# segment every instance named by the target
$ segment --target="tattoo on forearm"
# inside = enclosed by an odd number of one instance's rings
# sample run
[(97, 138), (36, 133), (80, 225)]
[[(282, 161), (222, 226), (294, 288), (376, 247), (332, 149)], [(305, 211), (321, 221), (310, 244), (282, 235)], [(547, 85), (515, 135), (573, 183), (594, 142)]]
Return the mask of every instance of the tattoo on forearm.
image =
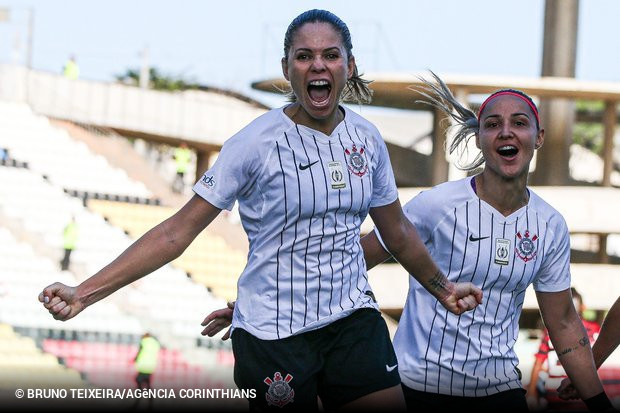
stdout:
[(437, 291), (444, 292), (447, 290), (446, 285), (448, 280), (447, 279), (441, 272), (442, 271), (437, 271), (435, 275), (429, 281), (429, 285), (433, 290)]
[(558, 356), (562, 356), (567, 354), (578, 349), (579, 347), (583, 347), (588, 345), (589, 344), (589, 340), (587, 336), (583, 336), (579, 341), (577, 346), (571, 348), (567, 348), (560, 351), (557, 351)]

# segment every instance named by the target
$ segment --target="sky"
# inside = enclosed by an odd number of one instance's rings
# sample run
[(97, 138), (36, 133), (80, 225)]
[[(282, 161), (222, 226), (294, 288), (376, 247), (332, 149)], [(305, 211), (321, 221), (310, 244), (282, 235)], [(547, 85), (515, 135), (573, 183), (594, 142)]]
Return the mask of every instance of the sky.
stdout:
[[(184, 77), (205, 84), (251, 94), (249, 86), (252, 81), (281, 76), (280, 62), (284, 34), (290, 21), (301, 12), (313, 8), (323, 8), (332, 11), (348, 24), (352, 34), (353, 50), (360, 70), (367, 73), (384, 72), (415, 73), (429, 69), (441, 74), (463, 74), (538, 77), (541, 69), (544, 9), (544, 0), (334, 0), (330, 1), (284, 0), (174, 0), (0, 0), (0, 9), (10, 9), (9, 21), (0, 21), (0, 63), (26, 63), (29, 15), (33, 16), (32, 64), (34, 69), (58, 73), (69, 56), (75, 54), (83, 79), (110, 81), (130, 68), (140, 68), (143, 50), (148, 48), (149, 64), (165, 74)], [(582, 0), (580, 4), (576, 77), (585, 80), (620, 81), (620, 56), (617, 45), (620, 38), (620, 0)]]

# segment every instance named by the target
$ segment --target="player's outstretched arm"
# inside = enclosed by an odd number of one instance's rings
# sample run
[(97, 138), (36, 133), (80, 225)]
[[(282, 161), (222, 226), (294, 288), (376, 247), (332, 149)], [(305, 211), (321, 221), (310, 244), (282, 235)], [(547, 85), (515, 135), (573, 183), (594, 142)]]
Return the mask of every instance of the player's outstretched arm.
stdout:
[(398, 200), (391, 204), (380, 207), (371, 208), (370, 214), (387, 248), (394, 258), (428, 290), (431, 294), (437, 298), (444, 307), (454, 314), (459, 314), (472, 309), (482, 302), (483, 295), (481, 290), (469, 282), (461, 283), (454, 283), (448, 280), (433, 260), (413, 225), (405, 216)]
[(40, 293), (38, 298), (55, 318), (63, 321), (74, 317), (88, 306), (102, 299), (126, 285), (152, 272), (181, 255), (200, 232), (219, 214), (220, 210), (200, 197), (195, 195), (174, 215), (151, 229), (135, 242), (113, 261), (101, 270), (75, 287), (69, 287), (60, 283), (51, 284)]
[(575, 309), (569, 289), (557, 292), (536, 292), (539, 306), (542, 317), (556, 352), (563, 367), (580, 395), (587, 404), (590, 399), (603, 399), (611, 407), (609, 402), (604, 393), (603, 387), (597, 374), (588, 336), (582, 322)]
[[(234, 301), (232, 302), (228, 302), (226, 308), (219, 309), (212, 312), (204, 319), (201, 325), (205, 327), (201, 333), (204, 336), (212, 337), (225, 328), (231, 326), (235, 303)], [(230, 336), (230, 327), (227, 332), (222, 336), (221, 340), (227, 340)]]

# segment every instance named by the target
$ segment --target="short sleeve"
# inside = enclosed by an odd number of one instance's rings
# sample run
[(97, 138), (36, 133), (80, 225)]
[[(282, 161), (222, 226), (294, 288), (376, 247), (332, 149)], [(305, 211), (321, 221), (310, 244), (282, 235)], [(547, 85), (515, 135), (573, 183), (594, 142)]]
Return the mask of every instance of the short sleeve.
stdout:
[[(428, 213), (425, 220), (423, 211), (435, 211), (435, 209), (430, 209), (429, 197), (427, 192), (424, 191), (409, 200), (403, 207), (403, 212), (406, 218), (415, 226), (416, 230), (423, 241), (426, 242), (430, 236), (430, 229), (428, 223), (432, 221), (432, 217)], [(374, 231), (380, 243), (386, 251), (388, 251), (377, 228), (375, 227)]]
[(437, 214), (443, 210), (437, 206), (433, 204), (432, 199), (431, 192), (427, 191), (423, 191), (406, 203), (403, 207), (403, 211), (405, 215), (414, 226), (422, 240), (426, 243), (430, 237), (433, 229), (431, 223), (437, 223)]
[(249, 137), (244, 134), (238, 134), (227, 141), (223, 146), (214, 165), (203, 174), (193, 187), (194, 192), (218, 208), (231, 210), (240, 194), (254, 184), (259, 166), (257, 152), (252, 144), (248, 141)]
[(542, 257), (543, 261), (536, 277), (533, 283), (534, 290), (540, 292), (556, 292), (568, 289), (571, 285), (570, 262), (570, 239), (568, 229), (564, 220), (561, 216), (557, 216), (550, 220), (550, 225), (555, 225), (549, 232), (547, 237), (545, 250)]
[(373, 187), (372, 197), (370, 207), (378, 207), (390, 204), (398, 198), (398, 192), (386, 144), (377, 131), (376, 140), (376, 165), (372, 175)]

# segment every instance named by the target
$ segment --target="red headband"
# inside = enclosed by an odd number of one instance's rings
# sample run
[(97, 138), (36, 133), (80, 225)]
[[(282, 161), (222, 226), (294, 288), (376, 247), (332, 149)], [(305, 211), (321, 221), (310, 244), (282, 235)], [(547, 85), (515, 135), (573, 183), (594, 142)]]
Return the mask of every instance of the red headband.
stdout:
[(502, 91), (494, 94), (490, 96), (484, 101), (480, 107), (478, 117), (478, 121), (480, 121), (480, 117), (486, 105), (493, 99), (499, 96), (506, 95), (514, 96), (519, 98), (526, 102), (531, 109), (535, 116), (538, 124), (540, 125), (540, 121), (538, 111), (535, 105), (528, 99), (524, 96), (518, 93), (510, 91)]

